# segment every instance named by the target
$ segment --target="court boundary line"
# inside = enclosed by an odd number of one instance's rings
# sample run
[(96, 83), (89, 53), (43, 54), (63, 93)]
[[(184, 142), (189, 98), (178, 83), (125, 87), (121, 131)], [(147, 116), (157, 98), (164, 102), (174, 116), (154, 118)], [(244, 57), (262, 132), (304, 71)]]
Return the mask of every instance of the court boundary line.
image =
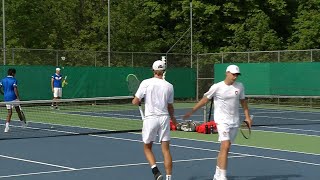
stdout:
[[(302, 154), (311, 155), (320, 156), (320, 154), (311, 153), (296, 151), (285, 150), (272, 148), (261, 147), (248, 145), (234, 144), (231, 145), (233, 146), (248, 147), (260, 149), (267, 150), (277, 151), (286, 152)], [(182, 138), (176, 137), (172, 137), (170, 138), (179, 139), (193, 141), (203, 142), (210, 143), (220, 144), (220, 143), (213, 141), (200, 140), (196, 139)]]
[[(293, 135), (303, 136), (312, 137), (320, 137), (320, 135), (303, 134), (302, 132), (302, 134), (289, 132), (283, 132), (268, 130), (251, 130), (254, 131), (258, 131), (272, 133), (280, 134)], [(263, 127), (262, 125), (261, 127)]]
[[(266, 159), (270, 159), (283, 161), (292, 162), (303, 164), (313, 165), (318, 166), (320, 166), (320, 164), (307, 162), (302, 161), (290, 160), (292, 159), (277, 158), (266, 156), (255, 155), (243, 153), (229, 152), (230, 154), (241, 155), (260, 158)], [(187, 149), (200, 150), (214, 152), (219, 152), (219, 150), (218, 150), (203, 148), (194, 147), (186, 146), (171, 144), (169, 145), (171, 146), (185, 148)], [(122, 140), (136, 142), (143, 142), (140, 140), (130, 139), (124, 138), (112, 137), (108, 136), (90, 135), (93, 136), (98, 137), (111, 139)], [(153, 143), (156, 144), (161, 144), (159, 143)]]
[(320, 133), (320, 131), (314, 130), (312, 130), (308, 129), (310, 130), (303, 129), (289, 128), (284, 128), (276, 126), (260, 126), (258, 127), (273, 129), (278, 129), (282, 130), (280, 129), (289, 130), (300, 131), (311, 132)]
[(0, 155), (0, 157), (8, 159), (12, 159), (13, 160), (25, 162), (30, 163), (43, 165), (48, 166), (59, 168), (70, 170), (74, 170), (75, 169), (70, 167), (58, 165), (54, 164), (48, 163), (37, 161), (26, 159), (14, 157), (12, 156)]
[[(86, 170), (105, 169), (111, 168), (135, 166), (143, 165), (147, 165), (150, 163), (146, 162), (142, 162), (144, 163), (137, 163), (123, 164), (115, 165), (97, 166), (81, 168), (76, 168), (60, 170), (50, 171), (46, 171), (30, 173), (26, 173), (10, 175), (0, 176), (0, 178), (20, 177), (25, 176), (39, 175), (46, 174), (50, 174), (64, 172), (82, 171)], [(198, 161), (213, 160), (217, 158), (216, 157), (214, 158), (209, 157), (211, 158), (205, 158), (187, 159), (177, 160), (173, 160), (173, 163), (188, 162), (194, 161)], [(230, 158), (238, 158), (247, 157), (243, 155), (241, 155), (243, 156), (240, 155), (236, 156), (230, 156)], [(162, 160), (161, 162), (157, 162), (157, 164), (164, 164), (164, 162)]]

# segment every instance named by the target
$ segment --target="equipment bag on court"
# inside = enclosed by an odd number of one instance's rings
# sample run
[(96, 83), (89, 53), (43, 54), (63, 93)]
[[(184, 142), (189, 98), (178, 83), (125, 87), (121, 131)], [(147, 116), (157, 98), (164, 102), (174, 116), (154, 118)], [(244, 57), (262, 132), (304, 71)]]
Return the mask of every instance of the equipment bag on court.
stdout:
[(178, 123), (176, 129), (179, 131), (191, 132), (195, 132), (196, 131), (196, 127), (200, 124), (191, 120), (187, 120), (189, 121), (185, 121)]
[(209, 134), (213, 134), (217, 133), (217, 128), (216, 124), (213, 120), (202, 124), (198, 126), (197, 126), (196, 130), (198, 133)]

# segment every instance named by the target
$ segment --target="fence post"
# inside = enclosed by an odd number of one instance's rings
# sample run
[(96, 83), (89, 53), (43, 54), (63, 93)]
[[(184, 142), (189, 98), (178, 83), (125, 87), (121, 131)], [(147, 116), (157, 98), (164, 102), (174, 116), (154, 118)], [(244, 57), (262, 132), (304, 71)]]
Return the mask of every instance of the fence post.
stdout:
[(311, 58), (310, 56), (311, 59), (311, 62), (313, 62), (313, 53), (311, 48), (310, 53)]
[(14, 49), (12, 49), (12, 61), (14, 66), (15, 64), (14, 57), (15, 59)]
[(199, 54), (197, 54), (197, 60), (196, 58), (197, 63), (197, 67), (196, 70), (197, 68), (196, 73), (197, 80), (196, 83), (196, 101), (200, 100), (198, 99), (199, 91)]
[(131, 54), (131, 66), (134, 67), (134, 62), (133, 51)]
[(278, 62), (280, 62), (280, 51), (278, 51)]
[(58, 60), (59, 56), (59, 51), (57, 49), (56, 54), (56, 65), (58, 68), (59, 64), (59, 58)]
[(221, 63), (225, 62), (224, 61), (224, 53), (222, 51), (222, 56)]
[(97, 67), (97, 51), (95, 51), (94, 55), (95, 67)]

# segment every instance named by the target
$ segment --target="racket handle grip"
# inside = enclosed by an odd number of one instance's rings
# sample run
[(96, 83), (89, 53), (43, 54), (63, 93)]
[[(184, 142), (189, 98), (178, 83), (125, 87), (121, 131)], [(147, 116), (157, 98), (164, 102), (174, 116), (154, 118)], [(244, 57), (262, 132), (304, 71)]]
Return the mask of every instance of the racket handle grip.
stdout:
[(139, 111), (142, 119), (143, 121), (145, 117), (144, 116), (143, 109), (142, 111), (141, 102), (139, 105)]

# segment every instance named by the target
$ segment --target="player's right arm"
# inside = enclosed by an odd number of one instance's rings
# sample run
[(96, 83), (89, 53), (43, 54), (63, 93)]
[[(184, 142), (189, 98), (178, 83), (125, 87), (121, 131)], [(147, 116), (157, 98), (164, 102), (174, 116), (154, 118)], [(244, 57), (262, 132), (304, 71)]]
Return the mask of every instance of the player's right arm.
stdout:
[(140, 84), (138, 89), (132, 101), (132, 104), (136, 105), (140, 105), (141, 101), (144, 97), (146, 90), (146, 86), (147, 88), (145, 81), (142, 81)]
[(206, 92), (201, 100), (193, 107), (191, 111), (187, 112), (183, 117), (183, 119), (187, 119), (195, 112), (206, 104), (208, 103), (209, 99), (213, 98), (213, 97), (215, 94), (218, 87), (218, 86), (219, 85), (216, 84), (212, 85), (208, 91), (209, 92)]

